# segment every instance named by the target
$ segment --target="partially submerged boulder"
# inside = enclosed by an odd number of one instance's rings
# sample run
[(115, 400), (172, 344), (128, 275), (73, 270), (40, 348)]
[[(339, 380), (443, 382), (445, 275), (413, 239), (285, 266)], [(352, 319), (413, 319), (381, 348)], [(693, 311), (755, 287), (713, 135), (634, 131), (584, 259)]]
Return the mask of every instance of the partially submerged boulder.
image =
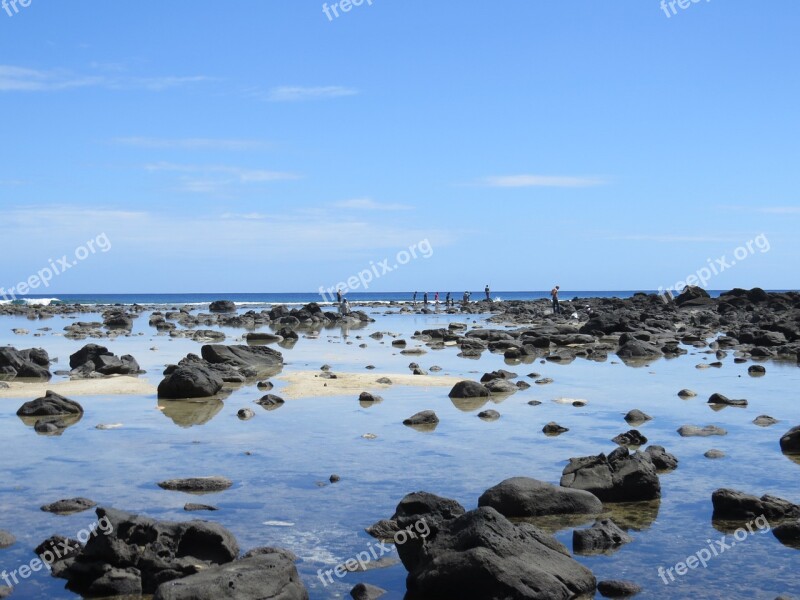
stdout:
[(800, 519), (800, 506), (786, 500), (766, 494), (760, 498), (730, 489), (723, 488), (717, 490), (712, 494), (713, 514), (713, 520), (752, 520), (762, 515), (770, 521), (776, 521), (784, 519)]
[(561, 486), (589, 491), (604, 502), (627, 502), (660, 499), (660, 481), (654, 464), (647, 454), (639, 452), (632, 454), (624, 447), (619, 447), (608, 455), (602, 454), (595, 456), (570, 459), (570, 463), (564, 469), (561, 480)]
[(590, 492), (553, 485), (549, 483), (525, 477), (516, 477), (508, 479), (485, 491), (478, 501), (478, 507), (491, 507), (507, 518), (516, 518), (574, 514), (599, 514), (602, 510), (602, 502)]

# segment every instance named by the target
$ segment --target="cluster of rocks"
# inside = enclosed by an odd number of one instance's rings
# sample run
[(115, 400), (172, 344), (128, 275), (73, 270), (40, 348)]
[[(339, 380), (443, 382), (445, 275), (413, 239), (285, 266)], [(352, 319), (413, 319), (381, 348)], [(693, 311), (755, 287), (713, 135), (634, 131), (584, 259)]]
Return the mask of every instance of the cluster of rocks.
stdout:
[[(677, 298), (639, 293), (630, 298), (589, 298), (563, 302), (564, 315), (553, 315), (547, 301), (513, 301), (486, 303), (464, 307), (465, 312), (488, 311), (495, 313), (489, 320), (496, 323), (520, 325), (516, 330), (479, 329), (463, 333), (456, 328), (437, 333), (429, 331), (419, 333), (438, 343), (445, 341), (459, 345), (463, 357), (476, 357), (485, 350), (503, 353), (507, 359), (527, 360), (538, 357), (562, 363), (578, 357), (594, 360), (605, 360), (611, 353), (631, 364), (645, 363), (661, 357), (672, 357), (686, 352), (681, 344), (718, 351), (734, 350), (740, 358), (778, 358), (797, 361), (800, 353), (800, 292), (768, 293), (758, 288), (751, 290), (734, 289), (713, 299), (701, 288), (689, 287)], [(725, 334), (709, 344), (707, 340), (716, 338), (720, 331)]]
[[(96, 513), (103, 528), (90, 537), (85, 546), (74, 540), (57, 539), (61, 547), (68, 546), (73, 550), (60, 556), (52, 565), (52, 575), (67, 580), (68, 589), (87, 597), (135, 596), (152, 595), (155, 600), (204, 600), (234, 598), (243, 600), (267, 598), (280, 598), (286, 600), (308, 600), (308, 593), (301, 581), (295, 566), (297, 558), (288, 551), (272, 548), (257, 548), (240, 557), (238, 543), (230, 532), (218, 524), (201, 521), (192, 521), (180, 523), (160, 521), (113, 509), (97, 508)], [(43, 550), (57, 538), (49, 538), (39, 548)]]
[(713, 514), (713, 519), (717, 528), (725, 532), (730, 532), (732, 528), (728, 523), (733, 522), (734, 526), (746, 523), (757, 526), (764, 533), (770, 529), (774, 536), (783, 544), (790, 547), (800, 549), (800, 506), (784, 499), (768, 495), (757, 497), (738, 491), (730, 489), (718, 489), (712, 494)]
[(164, 372), (165, 377), (158, 387), (159, 398), (172, 399), (203, 398), (215, 396), (221, 392), (226, 384), (235, 386), (260, 377), (271, 376), (281, 372), (283, 365), (283, 358), (280, 352), (265, 346), (246, 346), (204, 345), (201, 349), (201, 356), (190, 354), (177, 365), (169, 365)]
[(40, 348), (21, 350), (11, 347), (0, 347), (0, 381), (9, 381), (17, 378), (49, 380), (52, 375), (49, 370), (50, 360), (48, 353)]
[(94, 344), (88, 344), (70, 356), (70, 367), (69, 376), (74, 379), (86, 379), (101, 378), (113, 375), (138, 375), (144, 373), (135, 358), (130, 355), (116, 356), (105, 347)]

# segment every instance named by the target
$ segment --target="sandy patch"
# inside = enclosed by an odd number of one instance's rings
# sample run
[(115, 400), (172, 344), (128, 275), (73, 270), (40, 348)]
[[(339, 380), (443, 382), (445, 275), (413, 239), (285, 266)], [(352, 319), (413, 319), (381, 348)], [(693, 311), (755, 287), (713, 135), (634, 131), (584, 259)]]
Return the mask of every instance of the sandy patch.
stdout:
[[(280, 391), (281, 395), (292, 399), (308, 397), (348, 395), (353, 394), (357, 395), (364, 391), (371, 390), (383, 390), (398, 386), (429, 387), (446, 387), (450, 388), (463, 379), (459, 377), (386, 373), (347, 373), (335, 372), (337, 379), (329, 379), (321, 378), (322, 371), (299, 371), (282, 374), (274, 379), (289, 384)], [(393, 384), (381, 384), (376, 382), (378, 378), (387, 377), (391, 380)]]
[(0, 398), (37, 398), (45, 395), (46, 391), (51, 390), (63, 396), (130, 395), (152, 395), (156, 393), (156, 388), (145, 379), (126, 376), (117, 376), (103, 379), (75, 380), (56, 382), (8, 382), (9, 388), (0, 388)]

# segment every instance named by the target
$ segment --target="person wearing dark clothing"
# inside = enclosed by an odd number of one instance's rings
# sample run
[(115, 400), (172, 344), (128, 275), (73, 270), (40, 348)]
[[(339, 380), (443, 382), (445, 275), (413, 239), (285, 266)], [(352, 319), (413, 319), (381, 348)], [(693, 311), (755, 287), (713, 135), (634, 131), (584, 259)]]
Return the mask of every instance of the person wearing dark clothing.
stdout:
[(560, 286), (556, 285), (551, 291), (552, 300), (553, 306), (553, 310), (554, 314), (561, 314), (561, 310), (558, 297)]
[(487, 301), (491, 301), (490, 290), (490, 288), (488, 284), (487, 284), (485, 288), (485, 292), (486, 298)]
[(428, 294), (426, 291), (423, 295), (423, 301), (424, 305), (428, 305)]

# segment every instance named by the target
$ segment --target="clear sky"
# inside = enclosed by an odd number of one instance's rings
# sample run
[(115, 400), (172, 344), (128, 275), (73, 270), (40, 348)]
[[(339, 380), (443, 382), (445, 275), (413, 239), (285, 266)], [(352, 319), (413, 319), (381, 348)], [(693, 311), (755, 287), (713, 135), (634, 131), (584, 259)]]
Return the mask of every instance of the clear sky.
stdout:
[[(617, 290), (666, 288), (720, 258), (728, 265), (706, 284), (713, 290), (733, 287), (796, 288), (800, 285), (800, 49), (798, 0), (710, 0), (662, 9), (659, 0), (533, 0), (481, 1), (365, 0), (345, 13), (339, 3), (308, 0), (165, 1), (99, 0), (9, 0), (0, 13), (0, 230), (4, 254), (0, 267), (0, 286), (9, 287), (104, 233), (111, 249), (93, 254), (35, 293), (317, 291), (388, 258), (394, 267), (398, 251), (428, 239), (433, 252), (380, 277), (370, 291), (455, 289), (544, 290), (559, 282), (564, 290)], [(731, 266), (734, 250), (761, 235), (762, 242)]]

